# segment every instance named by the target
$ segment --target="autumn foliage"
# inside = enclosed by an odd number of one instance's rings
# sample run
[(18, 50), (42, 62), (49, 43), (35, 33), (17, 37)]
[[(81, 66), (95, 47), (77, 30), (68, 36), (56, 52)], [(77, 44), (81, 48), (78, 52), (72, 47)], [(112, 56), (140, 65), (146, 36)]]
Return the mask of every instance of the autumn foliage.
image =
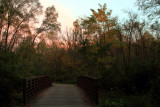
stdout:
[(37, 17), (42, 13), (42, 6), (38, 0), (11, 0), (1, 0), (0, 3), (0, 74), (0, 105), (10, 107), (14, 105), (21, 105), (22, 101), (22, 79), (33, 76), (47, 75), (51, 76), (54, 82), (75, 83), (76, 77), (82, 75), (86, 75), (95, 77), (99, 79), (100, 95), (100, 102), (99, 106), (106, 107), (106, 106), (113, 107), (133, 107), (137, 106), (142, 107), (156, 107), (160, 105), (159, 101), (160, 97), (160, 85), (159, 87), (160, 77), (159, 69), (160, 61), (160, 39), (159, 35), (160, 31), (160, 26), (159, 19), (155, 19), (149, 23), (149, 19), (140, 20), (138, 15), (136, 13), (127, 11), (128, 17), (125, 21), (121, 22), (117, 17), (112, 17), (112, 10), (108, 9), (106, 4), (100, 5), (97, 10), (91, 9), (92, 13), (91, 15), (86, 17), (77, 19), (73, 23), (74, 28), (63, 34), (60, 33), (60, 23), (57, 21), (58, 15), (54, 6), (48, 7), (44, 13), (45, 15), (44, 19), (38, 28), (36, 25), (38, 18)]

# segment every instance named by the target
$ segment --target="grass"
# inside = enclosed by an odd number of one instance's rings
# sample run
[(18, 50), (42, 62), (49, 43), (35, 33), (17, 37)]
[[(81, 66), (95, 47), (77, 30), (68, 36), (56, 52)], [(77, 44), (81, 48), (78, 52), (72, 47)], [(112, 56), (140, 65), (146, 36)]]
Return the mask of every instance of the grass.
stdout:
[(111, 91), (107, 92), (103, 90), (100, 90), (99, 99), (99, 107), (157, 107), (153, 104), (153, 100), (151, 96), (147, 95), (129, 95), (131, 96), (123, 95), (122, 93), (114, 91)]

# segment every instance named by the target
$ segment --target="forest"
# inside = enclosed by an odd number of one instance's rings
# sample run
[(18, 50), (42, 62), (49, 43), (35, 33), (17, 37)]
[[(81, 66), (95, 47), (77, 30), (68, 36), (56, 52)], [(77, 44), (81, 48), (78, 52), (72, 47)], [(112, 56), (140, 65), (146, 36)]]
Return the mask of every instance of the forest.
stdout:
[[(99, 107), (160, 107), (160, 26), (159, 20), (160, 16), (160, 0), (138, 0), (136, 5), (143, 14), (139, 15), (138, 13), (131, 11), (127, 11), (125, 12), (128, 16), (125, 21), (119, 21), (118, 17), (112, 17), (112, 10), (108, 9), (106, 4), (99, 4), (99, 8), (97, 10), (91, 9), (92, 15), (77, 19), (73, 23), (73, 29), (66, 30), (66, 34), (61, 32), (61, 24), (57, 21), (58, 13), (55, 6), (48, 7), (44, 12), (45, 16), (42, 22), (38, 22), (38, 18), (43, 12), (43, 7), (39, 0), (0, 0), (0, 107), (14, 107), (17, 105), (22, 105), (22, 91), (23, 84), (22, 79), (33, 76), (50, 75), (54, 82), (66, 83), (70, 83), (74, 84), (76, 81), (76, 77), (82, 75), (86, 75), (95, 77), (99, 79), (100, 97)], [(144, 18), (140, 17), (145, 14)]]

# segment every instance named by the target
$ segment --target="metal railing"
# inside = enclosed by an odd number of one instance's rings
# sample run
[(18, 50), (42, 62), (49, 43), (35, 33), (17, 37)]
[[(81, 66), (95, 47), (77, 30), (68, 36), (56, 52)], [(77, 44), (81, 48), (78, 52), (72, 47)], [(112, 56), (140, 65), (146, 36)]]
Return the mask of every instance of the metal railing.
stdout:
[(98, 79), (93, 77), (85, 76), (80, 76), (78, 77), (77, 78), (77, 85), (81, 88), (83, 89), (90, 99), (90, 100), (96, 104), (98, 104), (98, 97), (99, 99), (98, 94)]
[(24, 79), (23, 84), (24, 85), (23, 88), (23, 94), (24, 104), (28, 103), (30, 101), (38, 94), (44, 89), (49, 87), (52, 86), (52, 79), (50, 77), (46, 76), (40, 76), (38, 77), (33, 77)]

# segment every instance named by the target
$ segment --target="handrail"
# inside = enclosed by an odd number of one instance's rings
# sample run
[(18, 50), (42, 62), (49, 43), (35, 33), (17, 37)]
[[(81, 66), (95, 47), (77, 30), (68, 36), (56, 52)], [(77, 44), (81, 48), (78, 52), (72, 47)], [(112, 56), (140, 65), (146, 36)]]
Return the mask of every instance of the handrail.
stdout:
[(52, 79), (50, 77), (46, 76), (39, 76), (37, 77), (33, 77), (24, 79), (23, 82), (24, 82), (23, 85), (24, 85), (23, 88), (23, 94), (24, 104), (25, 104), (32, 100), (38, 93), (44, 89), (49, 87), (52, 86)]
[(81, 76), (77, 77), (77, 85), (84, 90), (91, 100), (96, 104), (98, 104), (98, 79), (93, 77), (87, 76)]

